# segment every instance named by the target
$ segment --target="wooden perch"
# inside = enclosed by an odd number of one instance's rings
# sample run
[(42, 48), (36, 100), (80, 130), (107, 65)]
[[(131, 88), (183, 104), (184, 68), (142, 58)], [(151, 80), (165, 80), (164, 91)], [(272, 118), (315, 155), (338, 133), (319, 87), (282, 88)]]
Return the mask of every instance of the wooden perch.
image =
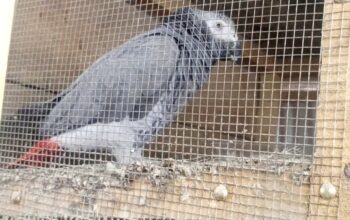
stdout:
[[(114, 217), (131, 219), (146, 218), (201, 219), (207, 218), (224, 219), (238, 219), (250, 217), (258, 217), (292, 219), (305, 219), (308, 213), (308, 197), (309, 193), (308, 176), (301, 175), (296, 172), (290, 173), (294, 168), (282, 165), (278, 172), (272, 173), (259, 171), (259, 180), (256, 171), (243, 169), (230, 169), (224, 166), (212, 164), (186, 163), (177, 164), (173, 161), (167, 161), (161, 164), (157, 163), (140, 163), (126, 167), (109, 164), (98, 166), (79, 166), (52, 170), (48, 169), (39, 169), (28, 172), (24, 170), (12, 171), (4, 171), (0, 173), (0, 211), (2, 215), (8, 215), (16, 217), (23, 216), (49, 217), (78, 216), (83, 218)], [(221, 194), (220, 191), (227, 190), (227, 196)], [(259, 181), (263, 176), (264, 180)]]

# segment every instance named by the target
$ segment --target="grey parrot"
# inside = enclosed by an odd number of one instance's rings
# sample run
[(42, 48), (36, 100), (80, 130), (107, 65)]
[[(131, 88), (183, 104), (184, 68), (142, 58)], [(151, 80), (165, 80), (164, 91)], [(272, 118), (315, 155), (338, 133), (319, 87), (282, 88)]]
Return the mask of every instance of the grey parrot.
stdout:
[(119, 47), (112, 50), (100, 58), (74, 81), (70, 87), (53, 99), (57, 101), (49, 105), (51, 108), (39, 129), (41, 139), (27, 152), (20, 158), (8, 166), (12, 168), (20, 165), (33, 166), (47, 166), (53, 158), (65, 151), (85, 152), (90, 150), (103, 149), (108, 149), (115, 158), (121, 163), (128, 163), (141, 159), (143, 147), (147, 144), (173, 120), (179, 112), (183, 111), (186, 104), (196, 92), (207, 82), (212, 66), (222, 59), (231, 59), (236, 62), (241, 56), (240, 42), (237, 35), (235, 25), (231, 19), (220, 13), (210, 12), (189, 8), (181, 8), (164, 20), (160, 27), (135, 37)]

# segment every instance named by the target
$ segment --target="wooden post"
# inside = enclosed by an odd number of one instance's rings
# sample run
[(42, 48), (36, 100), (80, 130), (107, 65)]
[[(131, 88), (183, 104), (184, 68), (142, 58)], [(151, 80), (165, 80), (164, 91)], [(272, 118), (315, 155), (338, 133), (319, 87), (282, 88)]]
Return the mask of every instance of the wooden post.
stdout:
[[(311, 181), (310, 200), (310, 214), (313, 219), (349, 219), (350, 209), (349, 202), (350, 198), (349, 189), (349, 179), (345, 178), (341, 168), (350, 161), (349, 104), (350, 61), (349, 47), (350, 35), (350, 3), (336, 3), (331, 0), (326, 0), (325, 4), (323, 24), (322, 43), (322, 64), (320, 74), (320, 90), (318, 99), (319, 101), (317, 111), (317, 133), (316, 150)], [(320, 188), (322, 184), (328, 182), (332, 183), (339, 193), (333, 199), (327, 200), (323, 199), (320, 195)]]
[(7, 64), (9, 48), (11, 35), (12, 24), (15, 2), (16, 1), (13, 0), (9, 1), (0, 1), (0, 26), (2, 30), (1, 32), (0, 39), (0, 119), (1, 121), (3, 97), (4, 93), (5, 81), (5, 77), (7, 68)]
[[(336, 73), (338, 85), (338, 95), (337, 96), (339, 100), (338, 109), (339, 113), (342, 117), (343, 121), (335, 121), (340, 128), (338, 136), (343, 136), (343, 142), (341, 146), (342, 150), (341, 155), (342, 159), (341, 166), (338, 168), (340, 173), (339, 198), (338, 219), (348, 219), (350, 215), (350, 202), (349, 204), (350, 196), (350, 167), (348, 167), (350, 163), (350, 98), (349, 100), (350, 94), (349, 90), (350, 88), (350, 33), (350, 3), (348, 0), (346, 4), (334, 4), (332, 10), (333, 11), (327, 10), (325, 15), (329, 17), (329, 13), (333, 12), (332, 17), (328, 20), (324, 20), (333, 25), (329, 28), (325, 29), (325, 31), (329, 37), (323, 45), (328, 46), (332, 49), (324, 51), (329, 53), (328, 57), (332, 57), (337, 56), (337, 60), (329, 63), (330, 64), (336, 64), (332, 62), (336, 62), (339, 64), (326, 72), (329, 74)], [(334, 47), (337, 47), (336, 51), (332, 51)], [(330, 19), (333, 23), (329, 22)]]

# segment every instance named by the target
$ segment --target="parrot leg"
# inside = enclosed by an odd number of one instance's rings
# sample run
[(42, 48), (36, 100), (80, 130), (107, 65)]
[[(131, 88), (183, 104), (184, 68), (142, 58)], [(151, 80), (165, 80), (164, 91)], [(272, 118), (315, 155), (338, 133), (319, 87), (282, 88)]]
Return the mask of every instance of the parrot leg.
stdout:
[[(117, 147), (112, 149), (111, 153), (117, 161), (118, 163), (123, 164), (129, 164), (137, 161), (141, 161), (142, 159), (142, 154), (143, 148), (138, 148), (127, 146), (119, 146)], [(130, 145), (130, 143), (126, 144), (129, 145)]]
[(14, 162), (6, 166), (9, 169), (13, 169), (23, 167), (47, 167), (54, 157), (62, 153), (62, 151), (59, 145), (54, 141), (50, 139), (46, 139), (48, 140), (44, 140), (40, 141), (34, 145), (31, 149), (18, 159)]

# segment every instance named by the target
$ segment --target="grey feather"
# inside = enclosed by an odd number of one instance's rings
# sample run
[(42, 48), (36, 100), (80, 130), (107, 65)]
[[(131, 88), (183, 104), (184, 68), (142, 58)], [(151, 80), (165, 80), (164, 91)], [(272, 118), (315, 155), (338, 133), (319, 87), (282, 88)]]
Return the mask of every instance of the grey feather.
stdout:
[[(98, 122), (107, 123), (113, 121), (119, 121), (129, 114), (134, 112), (135, 108), (142, 108), (141, 104), (145, 105), (149, 109), (153, 104), (157, 102), (161, 93), (160, 90), (164, 90), (169, 77), (175, 72), (176, 61), (179, 53), (176, 43), (171, 38), (167, 37), (154, 36), (150, 38), (139, 37), (117, 49), (113, 50), (101, 58), (93, 65), (83, 73), (81, 77), (76, 80), (66, 95), (55, 107), (51, 112), (41, 130), (48, 136), (54, 136), (71, 129), (74, 129), (92, 123)], [(132, 117), (141, 117), (148, 109), (141, 109), (144, 111), (142, 115), (131, 114)]]
[(239, 40), (224, 42), (215, 38), (211, 33), (206, 23), (206, 19), (222, 19), (230, 23), (230, 19), (220, 14), (205, 12), (188, 8), (178, 10), (174, 15), (168, 17), (162, 26), (154, 30), (136, 37), (118, 48), (111, 51), (99, 59), (89, 68), (65, 91), (61, 94), (62, 98), (50, 112), (40, 130), (43, 136), (52, 137), (91, 124), (117, 122), (129, 118), (130, 122), (142, 119), (147, 122), (147, 126), (141, 128), (136, 131), (133, 147), (140, 148), (151, 141), (152, 137), (168, 125), (178, 113), (182, 111), (195, 92), (208, 80), (211, 67), (220, 59), (232, 56), (239, 57)]

